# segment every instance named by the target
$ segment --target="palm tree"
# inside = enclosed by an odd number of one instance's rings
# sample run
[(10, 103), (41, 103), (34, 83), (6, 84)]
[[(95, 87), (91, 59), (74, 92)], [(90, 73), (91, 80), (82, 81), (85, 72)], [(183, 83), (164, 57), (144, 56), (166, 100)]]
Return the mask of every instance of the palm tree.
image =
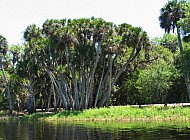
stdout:
[(28, 92), (28, 105), (27, 103), (28, 111), (29, 113), (33, 113), (36, 111), (36, 107), (34, 91), (34, 85), (35, 81), (34, 80), (38, 72), (39, 67), (38, 58), (38, 54), (37, 47), (38, 41), (41, 37), (41, 32), (40, 28), (39, 28), (34, 24), (27, 27), (24, 33), (24, 38), (26, 42), (25, 55), (23, 59), (23, 62), (27, 65), (23, 66), (25, 67), (25, 73), (26, 71), (25, 77), (29, 82), (24, 86), (27, 88)]
[[(178, 43), (180, 49), (180, 53), (182, 58), (184, 57), (184, 53), (183, 51), (181, 35), (180, 30), (180, 26), (179, 21), (184, 18), (185, 18), (185, 10), (183, 6), (185, 5), (185, 2), (183, 1), (178, 2), (178, 0), (171, 0), (173, 1), (169, 1), (162, 9), (161, 7), (159, 19), (160, 23), (160, 27), (166, 30), (164, 31), (168, 33), (169, 33), (172, 28), (173, 32), (174, 32), (175, 27), (177, 29)], [(183, 69), (185, 82), (186, 84), (187, 91), (190, 101), (190, 95), (189, 72), (186, 68), (187, 68), (187, 62), (185, 59), (185, 64)]]
[(166, 30), (165, 31), (165, 32), (170, 33), (170, 32), (172, 29), (174, 33), (175, 28), (177, 29), (178, 41), (178, 42), (180, 49), (181, 54), (183, 54), (183, 51), (180, 31), (180, 27), (178, 23), (178, 21), (181, 21), (179, 20), (185, 17), (185, 15), (184, 10), (182, 6), (182, 4), (185, 2), (179, 2), (176, 0), (171, 0), (173, 1), (169, 1), (162, 9), (161, 7), (159, 19), (160, 23), (160, 27)]
[(8, 43), (6, 39), (6, 38), (1, 35), (0, 36), (0, 66), (3, 76), (4, 82), (5, 80), (8, 95), (9, 105), (9, 114), (12, 115), (12, 100), (10, 90), (9, 82), (7, 77), (5, 73), (3, 62), (3, 58), (4, 60), (8, 49)]

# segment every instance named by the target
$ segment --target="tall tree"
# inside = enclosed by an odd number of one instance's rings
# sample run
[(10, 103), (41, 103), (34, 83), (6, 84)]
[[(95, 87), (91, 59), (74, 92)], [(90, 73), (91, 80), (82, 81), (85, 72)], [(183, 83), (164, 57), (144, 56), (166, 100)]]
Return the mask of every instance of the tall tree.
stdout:
[(39, 68), (40, 68), (38, 61), (38, 43), (40, 39), (41, 35), (41, 33), (40, 28), (39, 28), (34, 24), (27, 27), (24, 33), (24, 38), (26, 42), (25, 47), (25, 53), (22, 60), (23, 65), (20, 67), (25, 67), (25, 73), (20, 72), (22, 76), (24, 73), (24, 78), (25, 78), (27, 82), (25, 83), (24, 84), (28, 91), (28, 100), (27, 105), (29, 114), (30, 113), (34, 113), (36, 109), (35, 94), (34, 90), (34, 85), (37, 81), (36, 76), (37, 78)]
[[(178, 43), (180, 50), (181, 57), (183, 60), (184, 56), (184, 53), (182, 43), (181, 34), (180, 30), (181, 32), (179, 21), (184, 18), (185, 18), (185, 7), (187, 6), (185, 1), (171, 0), (173, 1), (169, 1), (162, 9), (161, 7), (159, 19), (160, 23), (160, 27), (166, 30), (164, 31), (168, 33), (171, 31), (169, 30), (173, 30), (173, 33), (175, 28), (177, 29)], [(183, 66), (183, 68), (184, 78), (187, 90), (188, 95), (190, 101), (190, 86), (189, 71), (187, 69), (187, 65), (188, 65), (186, 60), (184, 60), (185, 62)]]
[(8, 43), (6, 39), (6, 38), (1, 35), (0, 36), (0, 66), (3, 76), (3, 78), (6, 84), (7, 92), (8, 99), (9, 103), (9, 114), (12, 115), (12, 108), (13, 110), (12, 103), (12, 99), (10, 89), (9, 81), (7, 76), (5, 72), (4, 65), (4, 61), (5, 63), (6, 56), (8, 49)]

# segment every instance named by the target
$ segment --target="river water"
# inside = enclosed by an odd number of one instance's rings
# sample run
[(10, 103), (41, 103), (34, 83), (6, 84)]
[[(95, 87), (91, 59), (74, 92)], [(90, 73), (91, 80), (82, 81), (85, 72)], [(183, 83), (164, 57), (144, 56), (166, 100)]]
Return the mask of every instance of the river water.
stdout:
[(42, 121), (13, 121), (0, 120), (0, 140), (190, 140), (190, 123), (182, 122), (184, 123), (174, 122), (170, 123), (170, 122), (164, 123), (166, 122), (107, 122), (66, 122), (58, 122), (54, 121), (50, 122)]

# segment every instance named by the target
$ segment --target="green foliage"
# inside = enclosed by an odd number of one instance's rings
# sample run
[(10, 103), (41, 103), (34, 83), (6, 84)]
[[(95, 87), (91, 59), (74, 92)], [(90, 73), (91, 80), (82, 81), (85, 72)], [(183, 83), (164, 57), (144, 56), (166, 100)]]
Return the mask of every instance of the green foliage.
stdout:
[(189, 35), (190, 31), (190, 23), (189, 25), (190, 21), (190, 11), (189, 10), (190, 6), (190, 2), (185, 2), (187, 3), (184, 3), (180, 6), (183, 7), (185, 15), (185, 16), (182, 21), (181, 19), (178, 23), (180, 26), (181, 27), (183, 40), (186, 42), (190, 42), (190, 33)]
[(183, 63), (185, 59), (186, 60), (188, 61), (190, 57), (190, 46), (189, 48), (190, 44), (190, 41), (189, 43), (185, 43), (183, 44), (184, 48), (184, 54)]
[(6, 84), (2, 78), (2, 73), (0, 70), (0, 110), (7, 109), (8, 105), (8, 102), (6, 94), (7, 94), (6, 89)]
[(139, 92), (135, 85), (136, 85), (136, 81), (138, 80), (138, 76), (140, 72), (140, 70), (138, 69), (136, 69), (131, 78), (127, 80), (125, 84), (124, 89), (123, 91), (126, 97), (125, 96), (126, 101), (125, 99), (126, 104), (144, 104), (143, 95), (143, 94)]
[(40, 36), (40, 28), (38, 27), (34, 24), (28, 26), (27, 27), (24, 33), (24, 38), (26, 41), (30, 41), (34, 39), (35, 38), (41, 37)]
[(146, 107), (142, 108), (127, 106), (120, 106), (114, 107), (116, 106), (112, 106), (108, 108), (106, 108), (92, 109), (80, 111), (71, 111), (61, 112), (57, 114), (41, 114), (37, 113), (30, 115), (24, 115), (22, 118), (26, 120), (37, 119), (54, 120), (76, 121), (135, 121), (139, 120), (144, 121), (142, 120), (151, 121), (160, 121), (164, 120), (169, 121), (177, 121), (181, 119), (186, 119), (190, 117), (189, 113), (190, 109), (189, 107), (176, 107), (172, 108), (168, 107), (169, 108), (161, 107)]
[(6, 54), (8, 49), (8, 44), (7, 40), (4, 36), (0, 35), (0, 58)]
[(143, 94), (144, 97), (146, 97), (146, 102), (158, 102), (163, 101), (165, 95), (163, 94), (173, 85), (173, 81), (180, 76), (180, 72), (172, 65), (167, 63), (164, 61), (160, 61), (156, 63), (149, 66), (149, 68), (141, 71), (136, 82), (136, 87), (141, 94)]
[(165, 34), (165, 36), (159, 40), (160, 44), (167, 48), (173, 53), (175, 53), (178, 49), (179, 48), (178, 44), (178, 40), (177, 36), (175, 36), (171, 34)]

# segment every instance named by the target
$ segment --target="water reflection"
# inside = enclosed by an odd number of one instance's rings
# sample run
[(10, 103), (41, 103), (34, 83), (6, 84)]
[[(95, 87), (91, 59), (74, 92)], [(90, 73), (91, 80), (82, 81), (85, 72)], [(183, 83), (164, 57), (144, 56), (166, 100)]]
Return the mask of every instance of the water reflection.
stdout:
[(94, 122), (83, 123), (75, 122), (71, 123), (61, 122), (57, 122), (33, 121), (27, 122), (15, 121), (9, 120), (11, 121), (0, 120), (0, 139), (13, 140), (130, 140), (134, 139), (143, 140), (174, 140), (172, 139), (181, 140), (186, 140), (190, 139), (190, 123), (181, 123), (183, 124), (177, 123), (172, 124), (170, 123), (165, 123), (161, 124), (159, 123), (141, 122), (131, 123), (121, 122), (123, 123), (109, 122), (98, 122), (100, 123)]

